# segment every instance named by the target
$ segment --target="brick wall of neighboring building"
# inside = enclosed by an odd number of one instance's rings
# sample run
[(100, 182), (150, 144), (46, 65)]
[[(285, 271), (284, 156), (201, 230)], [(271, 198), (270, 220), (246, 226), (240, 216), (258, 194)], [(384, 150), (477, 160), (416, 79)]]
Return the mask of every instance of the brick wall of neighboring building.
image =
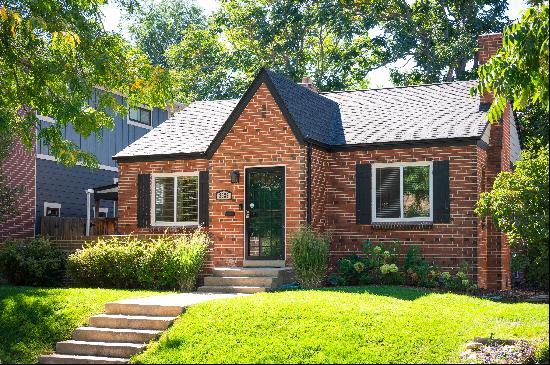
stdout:
[(36, 174), (35, 165), (35, 150), (29, 151), (18, 141), (16, 141), (9, 155), (4, 162), (1, 168), (8, 184), (13, 187), (18, 186), (24, 190), (18, 195), (16, 206), (21, 210), (19, 214), (8, 217), (8, 221), (0, 225), (0, 242), (9, 237), (21, 238), (34, 236), (35, 220), (35, 178)]
[[(262, 84), (213, 156), (210, 162), (210, 230), (216, 242), (214, 250), (215, 265), (241, 266), (243, 262), (244, 252), (244, 211), (239, 210), (239, 203), (244, 203), (244, 168), (258, 166), (285, 166), (286, 182), (286, 225), (286, 258), (289, 259), (289, 237), (300, 225), (305, 223), (306, 205), (306, 149), (299, 144), (286, 120), (266, 86)], [(220, 190), (230, 190), (233, 194), (233, 201), (216, 201), (213, 194)], [(241, 178), (239, 184), (230, 184), (230, 172), (234, 170), (239, 170)], [(236, 214), (232, 217), (225, 216), (226, 210), (233, 210)], [(261, 116), (263, 104), (268, 108), (265, 117)]]

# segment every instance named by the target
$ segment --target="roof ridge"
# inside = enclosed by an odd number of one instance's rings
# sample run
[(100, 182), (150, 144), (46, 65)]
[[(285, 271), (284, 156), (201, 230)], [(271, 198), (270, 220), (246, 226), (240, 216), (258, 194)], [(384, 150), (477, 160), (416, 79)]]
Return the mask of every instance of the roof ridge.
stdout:
[(454, 80), (456, 81), (445, 82), (431, 83), (425, 84), (405, 85), (391, 86), (375, 88), (360, 89), (350, 90), (343, 90), (327, 91), (321, 92), (318, 94), (331, 94), (340, 93), (359, 92), (377, 90), (399, 89), (404, 88), (429, 87), (430, 86), (445, 85), (459, 83), (463, 83), (476, 81), (478, 80)]

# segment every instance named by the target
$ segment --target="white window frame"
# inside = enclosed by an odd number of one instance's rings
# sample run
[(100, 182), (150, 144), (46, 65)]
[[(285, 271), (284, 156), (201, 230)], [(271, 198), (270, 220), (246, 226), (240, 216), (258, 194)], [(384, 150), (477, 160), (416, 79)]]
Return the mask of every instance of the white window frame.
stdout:
[[(193, 172), (164, 173), (155, 173), (151, 174), (151, 195), (150, 199), (151, 203), (151, 226), (165, 226), (174, 227), (199, 226), (199, 208), (200, 204), (199, 199), (199, 171)], [(157, 221), (156, 218), (155, 194), (156, 184), (156, 178), (163, 177), (173, 177), (175, 181), (174, 182), (174, 196), (176, 197), (177, 187), (177, 178), (184, 176), (192, 176), (197, 178), (197, 221), (177, 222)], [(174, 198), (174, 220), (176, 215), (177, 207), (177, 198)]]
[(141, 104), (134, 108), (133, 109), (144, 109), (149, 111), (150, 113), (150, 124), (148, 125), (138, 122), (134, 121), (130, 119), (130, 109), (132, 109), (132, 108), (128, 106), (127, 122), (129, 126), (130, 125), (135, 126), (150, 130), (153, 129), (153, 120), (152, 122), (153, 116), (153, 109), (149, 108), (144, 105)]
[(61, 217), (61, 205), (60, 203), (44, 202), (43, 216), (46, 217), (47, 210), (48, 208), (59, 209), (59, 216), (57, 217)]
[[(105, 218), (109, 217), (108, 216), (108, 208), (106, 207), (100, 207), (99, 209), (99, 213), (105, 213)], [(97, 217), (96, 216), (96, 211), (95, 206), (92, 207), (94, 214), (94, 218), (99, 218)]]
[[(371, 196), (371, 203), (372, 221), (373, 223), (396, 222), (433, 222), (433, 161), (422, 161), (420, 162), (407, 162), (385, 163), (372, 163), (371, 185), (372, 187)], [(430, 208), (429, 217), (415, 217), (407, 218), (403, 217), (403, 168), (412, 166), (429, 166), (429, 198)], [(401, 218), (378, 218), (376, 215), (376, 170), (382, 168), (386, 168), (389, 167), (400, 167), (400, 210)]]

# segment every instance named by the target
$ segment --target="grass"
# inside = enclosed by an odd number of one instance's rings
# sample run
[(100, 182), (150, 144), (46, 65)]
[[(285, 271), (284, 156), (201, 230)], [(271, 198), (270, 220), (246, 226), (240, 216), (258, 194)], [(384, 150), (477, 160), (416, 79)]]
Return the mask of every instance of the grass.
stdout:
[(56, 342), (69, 339), (75, 328), (86, 323), (89, 316), (95, 314), (103, 312), (103, 306), (106, 302), (133, 297), (149, 296), (159, 293), (147, 291), (68, 288), (56, 289), (23, 287), (4, 285), (0, 285), (0, 362), (5, 363), (35, 363), (41, 353), (53, 351)]
[(277, 292), (203, 303), (189, 308), (157, 342), (152, 343), (144, 353), (137, 355), (131, 361), (135, 363), (436, 363), (457, 362), (464, 344), (477, 336), (491, 336), (508, 339), (542, 339), (548, 347), (549, 309), (547, 304), (514, 303), (508, 304), (456, 294), (433, 293), (420, 289), (382, 286), (380, 287), (346, 288), (329, 290)]

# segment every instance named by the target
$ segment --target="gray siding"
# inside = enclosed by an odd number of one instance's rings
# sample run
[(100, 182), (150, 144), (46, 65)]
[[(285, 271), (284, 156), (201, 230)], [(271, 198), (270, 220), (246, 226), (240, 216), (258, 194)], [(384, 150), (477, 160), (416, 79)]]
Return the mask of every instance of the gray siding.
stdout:
[[(44, 202), (57, 203), (61, 203), (61, 217), (86, 217), (86, 189), (112, 184), (113, 178), (117, 178), (117, 172), (104, 170), (94, 170), (79, 166), (68, 168), (61, 165), (53, 161), (36, 159), (36, 232), (39, 233), (40, 223), (41, 217), (43, 216)], [(100, 206), (109, 208), (108, 216), (113, 217), (113, 202), (109, 201), (103, 201)]]
[[(99, 133), (93, 133), (88, 139), (84, 138), (75, 132), (72, 126), (65, 127), (63, 133), (64, 137), (74, 142), (82, 150), (94, 154), (102, 165), (116, 167), (116, 163), (111, 159), (115, 154), (147, 133), (149, 129), (127, 124), (127, 117), (123, 118), (119, 115), (114, 116), (115, 125), (113, 130), (109, 130), (105, 128)], [(156, 127), (168, 118), (168, 111), (153, 107), (152, 112), (152, 126)], [(37, 153), (42, 154), (49, 155), (48, 147), (41, 143), (37, 145)], [(49, 122), (40, 121), (40, 128), (49, 126)], [(98, 99), (96, 94), (89, 103), (93, 105)], [(123, 102), (123, 97), (117, 96), (118, 102)]]

